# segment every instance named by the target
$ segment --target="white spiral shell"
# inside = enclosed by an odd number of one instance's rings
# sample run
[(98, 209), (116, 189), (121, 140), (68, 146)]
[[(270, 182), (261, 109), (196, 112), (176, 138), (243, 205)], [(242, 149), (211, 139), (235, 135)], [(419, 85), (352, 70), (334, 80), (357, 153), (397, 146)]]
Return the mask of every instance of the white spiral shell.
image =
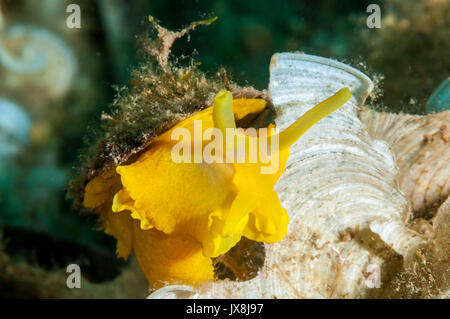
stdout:
[(0, 62), (2, 78), (5, 84), (10, 88), (14, 89), (26, 87), (40, 91), (44, 90), (51, 98), (57, 98), (63, 95), (69, 89), (78, 68), (77, 61), (72, 49), (61, 39), (56, 35), (48, 30), (29, 25), (14, 25), (4, 30), (0, 29)]
[[(290, 218), (287, 235), (277, 244), (266, 245), (266, 261), (258, 276), (248, 281), (240, 282), (226, 280), (201, 285), (195, 288), (199, 298), (347, 298), (364, 297), (372, 290), (378, 289), (390, 274), (390, 268), (414, 256), (419, 248), (427, 246), (427, 238), (406, 225), (412, 216), (410, 198), (403, 193), (398, 181), (399, 173), (407, 174), (397, 165), (407, 154), (402, 156), (392, 151), (392, 141), (374, 133), (374, 128), (365, 124), (358, 116), (365, 99), (374, 87), (371, 80), (359, 71), (339, 62), (319, 57), (294, 53), (275, 54), (271, 60), (269, 93), (277, 112), (276, 125), (282, 130), (315, 105), (344, 87), (349, 87), (354, 96), (341, 108), (316, 124), (291, 147), (286, 169), (275, 187), (282, 204), (288, 211)], [(449, 175), (445, 169), (446, 176), (438, 178), (440, 186)], [(401, 123), (397, 130), (403, 130)], [(395, 129), (392, 133), (395, 140)]]

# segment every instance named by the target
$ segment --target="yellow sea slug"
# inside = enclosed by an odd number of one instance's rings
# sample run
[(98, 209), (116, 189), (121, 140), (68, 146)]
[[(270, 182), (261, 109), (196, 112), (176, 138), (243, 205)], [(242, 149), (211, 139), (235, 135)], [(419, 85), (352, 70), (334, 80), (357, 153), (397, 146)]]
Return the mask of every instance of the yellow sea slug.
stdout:
[[(115, 167), (94, 178), (86, 185), (83, 205), (99, 213), (104, 224), (105, 232), (117, 238), (117, 255), (126, 259), (133, 252), (151, 287), (157, 288), (169, 283), (193, 284), (214, 279), (213, 258), (225, 253), (238, 243), (242, 236), (255, 241), (273, 243), (280, 241), (287, 234), (288, 214), (281, 204), (273, 187), (284, 170), (289, 154), (289, 147), (315, 123), (343, 105), (351, 96), (349, 88), (344, 88), (307, 112), (284, 131), (274, 135), (258, 134), (254, 136), (245, 135), (237, 131), (235, 121), (249, 114), (261, 112), (267, 103), (262, 99), (233, 99), (232, 93), (222, 90), (215, 96), (214, 105), (182, 121), (152, 141), (133, 162)], [(224, 151), (222, 155), (216, 155), (216, 159), (224, 159), (213, 162), (197, 161), (176, 162), (173, 158), (173, 148), (180, 142), (172, 137), (175, 130), (182, 128), (193, 135), (200, 120), (202, 131), (199, 149), (203, 152), (212, 138), (204, 138), (204, 131), (215, 128), (222, 132)], [(225, 133), (230, 129), (236, 132), (235, 137), (244, 141), (246, 154), (250, 153), (251, 139), (264, 140), (268, 146), (275, 140), (278, 147), (268, 154), (268, 162), (259, 157), (253, 163), (246, 155), (244, 161), (229, 161), (227, 149), (231, 142)], [(261, 169), (277, 160), (276, 170), (270, 174), (264, 173)]]

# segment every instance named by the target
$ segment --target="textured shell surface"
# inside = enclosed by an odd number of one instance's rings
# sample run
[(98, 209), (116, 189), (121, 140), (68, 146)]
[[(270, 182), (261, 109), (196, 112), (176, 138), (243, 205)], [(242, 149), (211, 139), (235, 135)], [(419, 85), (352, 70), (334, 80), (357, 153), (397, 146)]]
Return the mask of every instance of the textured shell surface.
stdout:
[[(399, 185), (399, 174), (406, 174), (396, 162), (402, 160), (385, 134), (374, 134), (374, 128), (362, 121), (359, 117), (364, 101), (374, 87), (372, 81), (360, 71), (339, 62), (319, 57), (297, 53), (282, 53), (273, 55), (270, 65), (269, 93), (277, 112), (276, 125), (282, 130), (315, 105), (344, 87), (349, 87), (354, 95), (345, 105), (316, 124), (290, 148), (290, 154), (285, 171), (275, 186), (283, 206), (288, 211), (290, 219), (287, 234), (283, 240), (276, 244), (266, 245), (266, 257), (264, 266), (256, 277), (244, 282), (226, 280), (203, 284), (195, 288), (197, 298), (361, 298), (378, 288), (386, 280), (391, 268), (402, 267), (402, 263), (414, 256), (419, 248), (427, 246), (427, 237), (407, 225), (414, 214), (410, 198), (402, 190), (405, 186)], [(441, 173), (447, 175), (438, 180), (440, 190), (444, 189), (448, 178), (448, 170)], [(367, 115), (360, 118), (371, 118)]]
[(360, 113), (360, 117), (367, 126), (372, 137), (382, 140), (388, 143), (394, 155), (399, 169), (398, 180), (399, 188), (406, 197), (410, 199), (413, 213), (417, 217), (432, 217), (441, 204), (450, 194), (450, 115), (449, 111), (422, 116), (405, 114), (394, 114), (374, 111), (369, 109), (363, 109)]

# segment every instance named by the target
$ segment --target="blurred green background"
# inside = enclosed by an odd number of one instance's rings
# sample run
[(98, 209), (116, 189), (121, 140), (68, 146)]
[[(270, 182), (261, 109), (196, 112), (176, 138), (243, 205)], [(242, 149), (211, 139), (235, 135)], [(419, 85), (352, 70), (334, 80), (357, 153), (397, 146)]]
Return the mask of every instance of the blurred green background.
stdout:
[[(218, 16), (218, 20), (208, 27), (200, 27), (174, 45), (173, 54), (181, 63), (193, 57), (203, 71), (212, 72), (223, 66), (236, 82), (264, 89), (268, 86), (270, 57), (274, 52), (299, 51), (337, 59), (363, 70), (375, 79), (378, 85), (376, 98), (369, 102), (378, 109), (424, 114), (433, 110), (425, 108), (431, 93), (450, 75), (450, 0), (331, 1), (259, 0), (125, 1), (115, 0), (1, 0), (0, 5), (0, 117), (0, 193), (0, 231), (2, 235), (0, 268), (20, 263), (49, 272), (64, 268), (70, 262), (80, 263), (90, 281), (100, 283), (111, 281), (121, 273), (126, 263), (115, 258), (115, 241), (97, 230), (96, 218), (72, 208), (72, 201), (66, 198), (67, 183), (76, 173), (80, 149), (90, 140), (103, 112), (108, 112), (108, 105), (113, 101), (116, 88), (128, 85), (129, 74), (140, 61), (136, 44), (137, 36), (145, 32), (155, 35), (147, 18), (150, 13), (167, 29), (178, 30), (193, 21)], [(66, 26), (66, 8), (72, 2), (81, 7), (81, 29), (71, 29)], [(381, 29), (368, 29), (366, 8), (372, 2), (381, 7)], [(5, 287), (15, 290), (15, 273), (1, 277), (0, 295), (10, 296)], [(15, 295), (27, 295), (21, 289)]]

